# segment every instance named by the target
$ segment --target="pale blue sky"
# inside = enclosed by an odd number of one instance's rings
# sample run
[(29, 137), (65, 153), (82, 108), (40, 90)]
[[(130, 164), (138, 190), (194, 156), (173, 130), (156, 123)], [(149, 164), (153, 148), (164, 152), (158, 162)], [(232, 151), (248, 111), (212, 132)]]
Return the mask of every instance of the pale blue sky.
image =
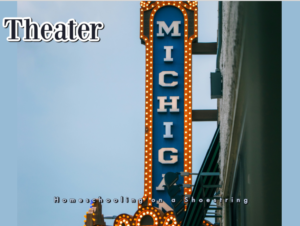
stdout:
[(300, 185), (300, 181), (296, 179), (299, 169), (299, 161), (300, 157), (299, 146), (299, 135), (300, 121), (298, 120), (300, 113), (300, 108), (299, 93), (298, 93), (300, 81), (300, 75), (298, 67), (300, 58), (299, 55), (300, 49), (300, 45), (296, 44), (300, 41), (300, 28), (299, 24), (300, 18), (299, 12), (300, 8), (300, 2), (283, 2), (282, 17), (282, 67), (282, 129), (282, 209), (283, 225), (291, 225), (296, 223), (296, 217), (299, 213), (299, 207), (300, 197), (296, 195), (295, 191)]
[[(54, 23), (74, 18), (77, 22), (102, 21), (105, 25), (105, 29), (99, 32), (101, 39), (100, 43), (10, 43), (6, 41), (8, 30), (0, 27), (1, 69), (1, 148), (4, 153), (0, 163), (2, 184), (1, 193), (1, 225), (15, 225), (24, 226), (83, 226), (83, 216), (88, 209), (88, 204), (53, 204), (54, 195), (64, 198), (91, 198), (100, 195), (105, 198), (117, 198), (121, 196), (141, 197), (143, 192), (144, 96), (144, 58), (145, 50), (139, 39), (139, 2), (18, 2), (0, 2), (0, 11), (1, 19), (6, 16), (29, 16), (39, 23), (47, 21)], [(297, 119), (300, 112), (296, 90), (300, 82), (296, 67), (300, 48), (297, 44), (300, 37), (299, 16), (300, 2), (284, 2), (283, 7), (283, 200), (283, 225), (295, 223), (291, 215), (296, 216), (296, 205), (300, 201), (295, 192), (289, 190), (291, 183), (291, 173), (295, 172), (299, 154), (296, 142), (300, 124)], [(215, 56), (193, 56), (193, 109), (216, 109), (216, 101), (210, 99), (209, 79), (210, 73), (215, 70)], [(216, 123), (210, 122), (193, 123), (193, 171), (198, 171), (206, 151), (216, 127)], [(199, 2), (199, 42), (216, 42), (217, 26), (217, 2)], [(136, 204), (106, 204), (102, 205), (104, 215), (117, 215), (123, 212), (133, 214), (137, 208)], [(298, 181), (293, 180), (293, 187), (297, 189)], [(108, 225), (113, 222), (107, 220)]]
[[(7, 33), (1, 26), (0, 32), (0, 66), (1, 70), (0, 77), (0, 101), (1, 105), (0, 116), (0, 149), (1, 153), (0, 164), (0, 172), (1, 184), (0, 189), (1, 193), (0, 202), (0, 214), (1, 224), (14, 226), (17, 225), (17, 216), (16, 218), (17, 210), (16, 208), (17, 204), (17, 143), (16, 145), (17, 137), (17, 120), (16, 122), (17, 114), (17, 43), (9, 43), (6, 41)], [(10, 17), (17, 16), (17, 2), (0, 2), (0, 6), (1, 24), (2, 26), (2, 17)]]

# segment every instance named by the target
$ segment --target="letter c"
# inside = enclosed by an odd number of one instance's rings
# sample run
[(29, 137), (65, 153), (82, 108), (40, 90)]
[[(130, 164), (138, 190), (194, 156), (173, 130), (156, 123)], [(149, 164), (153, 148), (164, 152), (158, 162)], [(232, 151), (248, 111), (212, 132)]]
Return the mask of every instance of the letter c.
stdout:
[(171, 83), (165, 83), (164, 80), (165, 75), (171, 75), (175, 77), (179, 76), (178, 75), (178, 73), (174, 71), (161, 71), (163, 72), (159, 73), (159, 85), (163, 87), (173, 87), (177, 85), (178, 84), (177, 80), (176, 82), (174, 81)]

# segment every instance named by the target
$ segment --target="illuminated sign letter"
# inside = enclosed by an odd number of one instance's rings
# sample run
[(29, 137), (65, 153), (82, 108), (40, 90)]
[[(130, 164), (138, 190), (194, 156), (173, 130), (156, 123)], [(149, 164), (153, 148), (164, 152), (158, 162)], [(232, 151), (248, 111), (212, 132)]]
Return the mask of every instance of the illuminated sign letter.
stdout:
[(158, 207), (161, 211), (163, 208), (166, 212), (169, 211), (173, 211), (173, 210), (168, 204), (163, 201), (162, 203), (159, 203), (159, 201), (157, 201)]
[(159, 185), (160, 186), (156, 187), (156, 190), (165, 190), (165, 186), (164, 188), (165, 182), (164, 178), (165, 174), (162, 174), (162, 180)]
[(157, 109), (157, 112), (167, 112), (167, 109), (165, 109), (166, 104), (167, 105), (171, 106), (170, 112), (179, 112), (179, 109), (177, 107), (177, 101), (179, 100), (179, 96), (172, 96), (170, 97), (171, 101), (171, 102), (166, 103), (165, 100), (168, 98), (165, 96), (158, 96), (157, 98), (159, 101), (159, 109)]
[(174, 148), (161, 148), (159, 151), (159, 162), (163, 164), (173, 164), (177, 162), (178, 160), (178, 156), (176, 155), (172, 155), (170, 156), (171, 160), (165, 160), (164, 157), (164, 153), (168, 151), (172, 152), (173, 153), (178, 153), (178, 150)]
[(164, 61), (170, 62), (173, 61), (173, 58), (171, 58), (171, 51), (173, 48), (173, 46), (164, 46), (164, 48), (166, 51), (166, 58), (164, 58)]
[(165, 126), (165, 134), (162, 136), (165, 138), (173, 138), (173, 134), (171, 134), (171, 127), (173, 124), (173, 122), (165, 122), (163, 123)]
[(178, 75), (179, 74), (174, 71), (164, 71), (160, 73), (159, 74), (159, 85), (163, 87), (173, 87), (177, 85), (178, 84), (177, 80), (176, 82), (169, 83), (165, 83), (164, 80), (165, 75), (171, 75), (175, 77), (178, 76)]
[(167, 35), (171, 32), (172, 28), (173, 29), (173, 33), (170, 35), (174, 37), (179, 37), (182, 35), (179, 32), (179, 24), (181, 24), (181, 21), (173, 21), (171, 25), (170, 26), (169, 28), (164, 21), (157, 21), (158, 27), (159, 25), (158, 31), (159, 29), (159, 33), (157, 33), (157, 36), (160, 37), (164, 37), (163, 29)]

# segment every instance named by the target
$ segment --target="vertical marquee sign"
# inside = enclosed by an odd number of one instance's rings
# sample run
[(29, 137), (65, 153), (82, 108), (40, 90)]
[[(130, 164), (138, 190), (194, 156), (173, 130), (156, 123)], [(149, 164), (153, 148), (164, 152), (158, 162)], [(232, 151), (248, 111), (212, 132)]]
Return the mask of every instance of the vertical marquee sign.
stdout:
[[(140, 21), (140, 37), (146, 48), (146, 72), (145, 76), (146, 82), (145, 105), (145, 158), (144, 191), (143, 199), (147, 206), (153, 206), (169, 211), (172, 205), (164, 184), (164, 174), (168, 172), (191, 172), (192, 168), (192, 42), (197, 40), (197, 2), (152, 2), (148, 1), (146, 2), (141, 2)], [(192, 176), (179, 179), (178, 183), (192, 184)], [(184, 188), (184, 194), (188, 195), (192, 192), (191, 188)]]
[[(145, 158), (144, 181), (144, 194), (138, 205), (138, 209), (133, 216), (126, 214), (121, 214), (114, 220), (114, 226), (140, 226), (144, 225), (171, 226), (177, 226), (181, 224), (176, 218), (176, 213), (172, 210), (172, 206), (170, 198), (164, 185), (164, 175), (168, 172), (187, 172), (191, 173), (192, 169), (192, 42), (197, 41), (197, 23), (198, 13), (197, 2), (193, 1), (178, 2), (170, 1), (144, 1), (141, 2), (140, 17), (140, 38), (146, 49), (145, 98)], [(183, 184), (192, 184), (192, 177), (188, 176), (180, 179), (177, 183)], [(184, 188), (182, 195), (190, 195), (192, 192), (191, 188)]]

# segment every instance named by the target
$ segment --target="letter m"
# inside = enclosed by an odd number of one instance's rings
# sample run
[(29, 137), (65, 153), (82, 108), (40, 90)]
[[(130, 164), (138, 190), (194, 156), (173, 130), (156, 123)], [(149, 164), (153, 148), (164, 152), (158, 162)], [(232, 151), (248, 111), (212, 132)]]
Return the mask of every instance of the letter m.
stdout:
[(70, 203), (76, 203), (76, 199), (72, 198), (69, 199)]
[(173, 29), (173, 33), (170, 35), (175, 37), (179, 37), (182, 35), (179, 32), (179, 24), (181, 24), (181, 21), (173, 21), (171, 25), (170, 26), (169, 28), (164, 21), (157, 21), (158, 26), (159, 26), (158, 30), (159, 32), (157, 34), (158, 37), (164, 37), (163, 29), (165, 32), (167, 36)]

